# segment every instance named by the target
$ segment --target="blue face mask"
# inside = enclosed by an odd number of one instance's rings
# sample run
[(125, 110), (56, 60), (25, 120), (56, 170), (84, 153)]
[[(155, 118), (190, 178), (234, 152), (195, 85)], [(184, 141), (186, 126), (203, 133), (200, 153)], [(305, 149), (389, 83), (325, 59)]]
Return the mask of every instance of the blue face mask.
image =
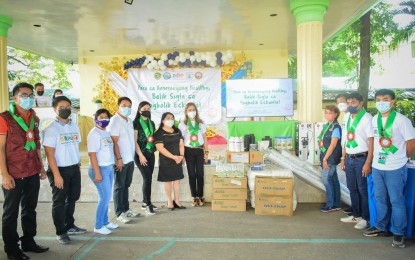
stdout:
[(101, 128), (106, 128), (108, 125), (110, 121), (109, 119), (103, 119), (101, 120), (97, 120), (95, 121), (97, 126)]
[(20, 107), (24, 109), (24, 110), (28, 110), (32, 108), (34, 104), (34, 98), (24, 98), (20, 97), (19, 102)]
[(389, 111), (391, 107), (390, 106), (390, 102), (382, 101), (378, 101), (380, 102), (376, 102), (376, 106), (377, 110), (381, 113), (385, 113)]
[(127, 107), (121, 107), (121, 111), (120, 112), (124, 117), (128, 117), (131, 113), (131, 108)]
[(347, 109), (351, 114), (354, 114), (358, 112), (359, 110), (359, 106), (348, 106)]

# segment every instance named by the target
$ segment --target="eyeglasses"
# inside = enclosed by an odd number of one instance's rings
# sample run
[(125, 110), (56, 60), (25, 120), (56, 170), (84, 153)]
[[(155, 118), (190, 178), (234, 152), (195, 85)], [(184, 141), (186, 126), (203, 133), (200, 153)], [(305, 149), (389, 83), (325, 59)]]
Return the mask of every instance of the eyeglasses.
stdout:
[(32, 94), (28, 94), (25, 93), (21, 94), (15, 95), (18, 96), (24, 99), (29, 98), (34, 98), (34, 95)]

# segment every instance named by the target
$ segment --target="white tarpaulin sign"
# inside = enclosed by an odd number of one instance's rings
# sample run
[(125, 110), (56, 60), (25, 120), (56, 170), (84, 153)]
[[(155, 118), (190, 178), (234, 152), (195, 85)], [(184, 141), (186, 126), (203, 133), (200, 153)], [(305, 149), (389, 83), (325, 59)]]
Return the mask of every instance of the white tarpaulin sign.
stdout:
[(292, 79), (253, 79), (245, 80), (226, 80), (226, 97), (227, 117), (251, 117), (274, 116), (293, 116), (293, 100)]
[[(127, 87), (125, 93), (133, 100), (133, 112), (134, 114), (140, 101), (147, 101), (152, 104), (152, 119), (158, 126), (161, 116), (165, 112), (170, 112), (174, 114), (176, 120), (183, 119), (185, 106), (189, 102), (194, 102), (199, 110), (200, 116), (206, 124), (212, 124), (220, 122), (221, 118), (221, 70), (212, 68), (202, 69), (197, 68), (179, 69), (169, 69), (165, 71), (155, 71), (144, 69), (138, 69), (134, 68), (128, 70), (128, 81), (126, 86), (119, 86), (121, 89)], [(113, 79), (112, 85), (117, 85), (117, 81)]]

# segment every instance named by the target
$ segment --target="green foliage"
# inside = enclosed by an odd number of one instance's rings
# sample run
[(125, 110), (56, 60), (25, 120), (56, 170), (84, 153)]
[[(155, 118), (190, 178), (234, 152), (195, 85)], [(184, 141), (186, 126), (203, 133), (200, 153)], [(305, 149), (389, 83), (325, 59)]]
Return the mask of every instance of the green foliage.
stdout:
[(414, 124), (415, 126), (415, 101), (402, 98), (402, 92), (398, 91), (395, 91), (395, 105), (396, 111), (404, 115), (409, 118), (413, 126)]
[(68, 77), (70, 72), (76, 70), (76, 67), (59, 61), (52, 60), (40, 55), (9, 47), (7, 48), (8, 64), (8, 72), (9, 86), (13, 86), (19, 82), (27, 82), (31, 84), (34, 84), (41, 81), (47, 88), (54, 88), (67, 89), (72, 87)]

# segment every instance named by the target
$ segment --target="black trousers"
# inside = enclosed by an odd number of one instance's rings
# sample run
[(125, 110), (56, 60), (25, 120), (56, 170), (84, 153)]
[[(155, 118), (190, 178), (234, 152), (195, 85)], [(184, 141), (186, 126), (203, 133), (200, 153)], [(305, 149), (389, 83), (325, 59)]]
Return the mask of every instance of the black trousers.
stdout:
[(115, 176), (114, 187), (113, 198), (116, 216), (118, 217), (121, 214), (129, 210), (129, 188), (132, 182), (133, 175), (134, 169), (134, 162), (130, 162), (125, 164), (121, 171), (115, 171)]
[(200, 148), (191, 148), (185, 147), (185, 157), (189, 179), (189, 183), (192, 197), (197, 197), (202, 198), (204, 191), (204, 150)]
[(135, 162), (137, 166), (141, 173), (143, 180), (142, 190), (143, 196), (143, 203), (145, 203), (148, 205), (152, 204), (151, 203), (151, 193), (152, 179), (152, 175), (154, 170), (155, 158), (154, 153), (148, 152), (143, 152), (143, 154), (147, 160), (147, 166), (144, 166), (140, 164), (139, 158), (137, 154), (135, 154)]
[(6, 253), (11, 254), (19, 249), (18, 241), (19, 243), (19, 236), (17, 230), (17, 222), (19, 211), (19, 207), (21, 204), (21, 224), (23, 232), (23, 235), (20, 239), (23, 244), (29, 244), (34, 243), (34, 237), (36, 234), (37, 227), (36, 216), (36, 210), (40, 185), (39, 174), (34, 175), (26, 178), (14, 179), (15, 183), (15, 188), (10, 190), (3, 189), (4, 198), (2, 222), (2, 235), (4, 243), (4, 249)]
[(76, 201), (80, 198), (81, 188), (81, 179), (80, 166), (77, 164), (72, 166), (64, 167), (59, 167), (59, 171), (63, 179), (64, 184), (62, 189), (56, 188), (52, 171), (48, 168), (47, 174), (52, 190), (52, 216), (53, 220), (56, 230), (56, 235), (61, 235), (66, 233), (68, 229), (74, 227), (74, 223), (75, 221), (74, 217), (75, 207)]

